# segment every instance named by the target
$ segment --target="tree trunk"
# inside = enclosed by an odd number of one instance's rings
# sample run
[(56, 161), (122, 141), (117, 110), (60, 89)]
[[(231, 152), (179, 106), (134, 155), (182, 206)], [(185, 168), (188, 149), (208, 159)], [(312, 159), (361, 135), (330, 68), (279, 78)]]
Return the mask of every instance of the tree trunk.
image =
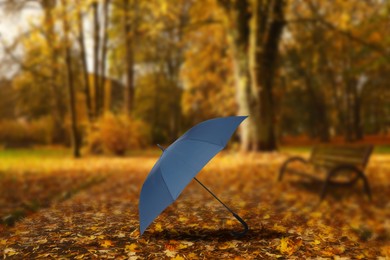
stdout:
[(59, 56), (58, 42), (56, 38), (55, 28), (54, 27), (55, 25), (53, 17), (53, 10), (55, 6), (55, 0), (45, 0), (41, 2), (44, 12), (45, 30), (47, 34), (47, 45), (49, 50), (51, 63), (50, 80), (50, 88), (52, 92), (53, 96), (52, 102), (54, 127), (55, 129), (54, 142), (64, 142), (65, 131), (64, 124), (63, 125), (65, 114), (65, 107), (61, 91), (56, 81), (59, 73), (58, 66), (59, 61), (58, 60)]
[(273, 80), (275, 76), (278, 48), (285, 22), (284, 19), (284, 0), (269, 0), (265, 1), (255, 0), (251, 2), (247, 0), (236, 1), (222, 0), (218, 1), (227, 14), (227, 22), (230, 41), (233, 51), (233, 57), (235, 68), (235, 77), (237, 92), (237, 99), (239, 107), (239, 114), (244, 115), (250, 115), (249, 120), (243, 124), (241, 135), (241, 146), (242, 150), (254, 150), (271, 151), (276, 149), (276, 140), (274, 124), (275, 123), (273, 95)]
[(282, 33), (285, 24), (284, 17), (284, 0), (271, 0), (264, 3), (259, 0), (255, 0), (253, 6), (253, 17), (251, 23), (251, 50), (250, 54), (252, 63), (251, 70), (253, 89), (258, 105), (258, 112), (254, 113), (257, 114), (255, 131), (257, 131), (257, 135), (258, 140), (253, 140), (256, 142), (254, 146), (256, 150), (267, 151), (272, 151), (277, 148), (274, 124), (275, 124), (275, 117), (273, 95), (273, 89), (275, 73), (277, 65), (278, 48)]
[(134, 72), (133, 68), (134, 64), (133, 55), (134, 47), (133, 42), (134, 32), (133, 34), (134, 25), (132, 25), (132, 14), (130, 14), (130, 5), (129, 0), (123, 0), (124, 18), (124, 28), (125, 50), (126, 54), (125, 55), (126, 80), (125, 97), (125, 113), (131, 116), (134, 106)]
[(77, 22), (78, 22), (79, 35), (78, 40), (80, 48), (80, 56), (82, 64), (83, 75), (84, 83), (84, 91), (86, 99), (86, 105), (89, 122), (92, 122), (93, 118), (92, 103), (90, 92), (90, 83), (88, 74), (87, 61), (87, 54), (85, 48), (84, 32), (83, 23), (83, 18), (81, 10), (79, 10), (78, 13), (78, 18)]
[(219, 0), (219, 4), (224, 10), (227, 17), (226, 22), (229, 42), (233, 52), (234, 76), (235, 76), (236, 94), (237, 101), (239, 108), (238, 115), (247, 115), (250, 117), (242, 123), (240, 131), (241, 141), (241, 150), (246, 151), (250, 150), (255, 131), (251, 131), (251, 130), (255, 124), (255, 119), (251, 112), (250, 100), (251, 96), (251, 81), (249, 73), (249, 60), (248, 53), (250, 32), (249, 23), (251, 15), (248, 11), (249, 9), (249, 1), (245, 0), (236, 1), (233, 3), (229, 1)]
[(68, 37), (69, 33), (69, 26), (67, 14), (67, 0), (62, 0), (63, 10), (63, 28), (64, 34), (65, 54), (65, 58), (67, 73), (67, 82), (69, 93), (69, 107), (71, 118), (71, 127), (73, 150), (73, 154), (75, 158), (80, 157), (80, 139), (78, 134), (77, 123), (77, 115), (75, 101), (74, 77), (72, 69), (71, 45)]
[(93, 55), (94, 59), (94, 79), (95, 101), (95, 116), (98, 117), (101, 113), (101, 92), (99, 76), (99, 65), (100, 61), (99, 61), (100, 39), (100, 23), (98, 15), (99, 15), (98, 10), (98, 3), (99, 2), (95, 1), (92, 3), (93, 13), (93, 18), (94, 22), (93, 24), (94, 28), (93, 33), (94, 31), (94, 51)]
[(354, 136), (355, 140), (359, 140), (363, 139), (363, 132), (361, 122), (361, 99), (358, 92), (357, 86), (355, 83), (355, 87), (354, 85), (352, 90), (353, 106), (353, 124)]
[(105, 0), (104, 3), (104, 15), (103, 34), (102, 47), (101, 64), (101, 68), (100, 72), (101, 78), (100, 86), (102, 90), (100, 103), (102, 104), (104, 110), (105, 109), (110, 109), (110, 104), (109, 100), (105, 100), (110, 96), (106, 96), (106, 60), (108, 45), (108, 34), (109, 14), (109, 10), (110, 0)]
[(357, 80), (353, 78), (354, 79), (347, 79), (346, 94), (346, 102), (347, 100), (346, 109), (347, 109), (346, 114), (347, 115), (346, 122), (345, 140), (348, 142), (353, 142), (359, 140), (363, 138), (362, 128), (360, 118), (361, 120), (361, 116), (360, 109), (361, 111), (360, 100), (357, 88)]
[(309, 103), (311, 108), (314, 108), (310, 112), (311, 125), (310, 131), (313, 137), (319, 137), (322, 142), (327, 142), (330, 140), (329, 127), (329, 122), (327, 114), (326, 104), (323, 96), (319, 93), (318, 86), (317, 82), (313, 82), (313, 76), (314, 74), (310, 68), (310, 65), (308, 69), (301, 65), (302, 63), (297, 53), (293, 53), (297, 64), (297, 71), (304, 80), (306, 87), (308, 95), (310, 99)]

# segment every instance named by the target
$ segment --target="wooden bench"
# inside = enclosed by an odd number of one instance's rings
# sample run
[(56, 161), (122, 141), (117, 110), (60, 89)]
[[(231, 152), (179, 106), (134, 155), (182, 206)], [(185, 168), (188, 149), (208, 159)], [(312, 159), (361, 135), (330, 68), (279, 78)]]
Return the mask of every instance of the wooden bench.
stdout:
[[(364, 172), (364, 170), (367, 164), (373, 149), (373, 145), (338, 145), (334, 146), (326, 145), (321, 145), (313, 148), (309, 159), (307, 160), (298, 156), (292, 157), (286, 160), (282, 165), (279, 173), (278, 180), (281, 181), (286, 172), (302, 175), (323, 182), (322, 190), (320, 196), (321, 201), (325, 198), (328, 186), (331, 185), (343, 185), (350, 186), (360, 179), (362, 179), (364, 185), (364, 189), (369, 199), (371, 200), (371, 193), (369, 184)], [(297, 162), (310, 166), (313, 169), (310, 172), (301, 170), (291, 167), (290, 163)], [(326, 176), (321, 176), (320, 172), (324, 172)]]

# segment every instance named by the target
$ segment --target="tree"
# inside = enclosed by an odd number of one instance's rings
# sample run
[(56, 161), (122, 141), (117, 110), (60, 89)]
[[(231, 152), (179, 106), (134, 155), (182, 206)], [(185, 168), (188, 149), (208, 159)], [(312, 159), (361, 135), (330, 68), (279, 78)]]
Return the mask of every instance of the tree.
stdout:
[(69, 94), (69, 109), (71, 117), (71, 127), (73, 150), (73, 156), (76, 158), (80, 157), (80, 138), (78, 133), (77, 124), (77, 117), (75, 92), (74, 83), (74, 76), (72, 68), (71, 43), (69, 36), (70, 25), (69, 24), (67, 11), (68, 7), (67, 0), (61, 0), (63, 11), (62, 23), (63, 27), (64, 39), (65, 58), (67, 74), (67, 83)]
[(221, 23), (216, 23), (223, 15), (222, 10), (217, 7), (216, 1), (210, 1), (195, 2), (191, 8), (189, 24), (186, 31), (184, 40), (187, 44), (184, 54), (184, 62), (181, 71), (181, 79), (183, 83), (183, 93), (181, 104), (188, 127), (200, 122), (214, 117), (235, 115), (237, 111), (237, 106), (235, 98), (235, 93), (233, 71), (230, 49)]
[(80, 52), (80, 57), (82, 64), (82, 70), (84, 87), (84, 91), (86, 99), (86, 103), (87, 113), (89, 121), (90, 122), (92, 121), (94, 117), (94, 113), (92, 104), (91, 93), (91, 88), (88, 74), (87, 59), (87, 53), (85, 47), (85, 38), (84, 34), (83, 17), (83, 7), (80, 2), (79, 0), (78, 0), (77, 5), (78, 11), (77, 9), (77, 14), (78, 36), (78, 40)]
[(93, 84), (94, 82), (95, 108), (95, 116), (97, 117), (101, 114), (102, 104), (101, 105), (102, 96), (103, 92), (100, 85), (99, 76), (100, 58), (99, 60), (100, 46), (100, 28), (99, 11), (98, 13), (99, 7), (99, 2), (98, 0), (94, 0), (92, 3), (93, 17), (93, 32), (94, 44), (93, 48), (94, 70), (94, 79)]
[[(378, 34), (386, 23), (384, 4), (376, 1), (350, 1), (318, 2), (307, 0), (301, 5), (291, 5), (289, 26), (288, 30), (291, 37), (283, 42), (286, 50), (285, 63), (285, 75), (291, 83), (288, 92), (299, 87), (299, 83), (306, 87), (306, 92), (302, 94), (301, 102), (295, 104), (295, 108), (306, 106), (311, 119), (304, 125), (313, 137), (318, 137), (323, 141), (329, 140), (330, 135), (344, 135), (346, 141), (355, 141), (362, 138), (367, 124), (362, 116), (369, 118), (367, 109), (371, 107), (368, 102), (381, 103), (380, 99), (373, 98), (381, 88), (376, 73), (386, 70), (386, 53), (384, 45), (389, 39)], [(297, 116), (295, 124), (301, 125), (298, 120), (303, 121)], [(382, 91), (383, 96), (386, 91)]]
[(240, 115), (250, 115), (249, 120), (243, 124), (242, 131), (242, 149), (247, 151), (248, 149), (270, 151), (276, 149), (276, 141), (274, 125), (274, 115), (273, 88), (278, 48), (285, 22), (284, 19), (284, 9), (285, 1), (281, 0), (273, 0), (263, 1), (255, 0), (251, 2), (248, 0), (239, 1), (219, 0), (220, 6), (225, 10), (227, 30), (229, 34), (230, 43), (233, 51), (233, 58), (235, 71), (236, 87)]
[(123, 0), (123, 13), (124, 11), (123, 20), (123, 36), (125, 43), (125, 71), (126, 79), (125, 102), (125, 112), (130, 116), (132, 112), (134, 107), (134, 41), (135, 33), (134, 35), (135, 27), (135, 9), (136, 1), (127, 0)]
[(50, 81), (49, 86), (51, 86), (51, 90), (53, 93), (53, 100), (52, 98), (53, 106), (57, 108), (53, 110), (53, 116), (56, 128), (57, 136), (56, 134), (55, 141), (62, 140), (65, 133), (65, 129), (63, 123), (65, 116), (65, 112), (66, 108), (65, 103), (62, 97), (62, 92), (60, 89), (60, 85), (57, 80), (59, 72), (60, 43), (58, 41), (55, 30), (55, 17), (53, 17), (53, 12), (56, 5), (56, 0), (40, 0), (40, 3), (44, 11), (44, 26), (47, 43), (48, 50), (50, 54), (51, 70)]
[(271, 151), (276, 149), (275, 122), (275, 116), (273, 90), (275, 74), (277, 65), (278, 49), (285, 23), (284, 16), (285, 0), (264, 1), (256, 0), (253, 3), (253, 14), (250, 30), (251, 43), (250, 50), (250, 70), (252, 82), (252, 92), (254, 95), (255, 102), (253, 114), (255, 120), (253, 138), (253, 150)]
[(103, 15), (104, 19), (103, 28), (103, 36), (102, 40), (101, 57), (100, 71), (101, 81), (99, 84), (102, 90), (101, 99), (102, 99), (100, 102), (104, 108), (109, 108), (109, 106), (108, 106), (110, 102), (106, 100), (107, 97), (105, 93), (106, 93), (105, 85), (106, 75), (106, 66), (108, 47), (108, 42), (109, 38), (108, 33), (109, 22), (109, 18), (110, 0), (104, 0), (104, 6)]

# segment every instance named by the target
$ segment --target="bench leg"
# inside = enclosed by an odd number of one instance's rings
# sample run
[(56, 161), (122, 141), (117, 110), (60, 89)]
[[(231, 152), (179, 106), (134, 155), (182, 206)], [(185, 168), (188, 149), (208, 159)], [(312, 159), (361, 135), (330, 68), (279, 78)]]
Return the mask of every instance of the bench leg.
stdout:
[(285, 170), (285, 167), (282, 167), (279, 172), (278, 179), (279, 182), (282, 181)]
[(362, 173), (360, 173), (360, 175), (363, 181), (364, 187), (364, 189), (370, 201), (372, 201), (372, 199), (371, 190), (366, 176)]
[(326, 195), (327, 189), (329, 185), (331, 176), (333, 174), (328, 174), (328, 175), (323, 185), (320, 195), (320, 201), (321, 203), (324, 199)]
[(338, 171), (347, 170), (351, 170), (357, 173), (358, 174), (358, 178), (360, 178), (363, 180), (364, 188), (365, 191), (370, 201), (372, 200), (371, 192), (367, 177), (365, 175), (361, 170), (356, 168), (356, 167), (348, 165), (342, 165), (340, 166), (335, 168), (328, 172), (328, 174), (322, 189), (321, 196), (321, 201), (325, 198), (326, 194), (326, 191), (329, 184), (333, 175), (337, 174)]
[(287, 168), (288, 164), (294, 161), (298, 161), (304, 163), (304, 164), (308, 163), (304, 158), (297, 156), (287, 159), (284, 163), (283, 163), (280, 169), (278, 177), (278, 181), (282, 181), (283, 177), (284, 174)]

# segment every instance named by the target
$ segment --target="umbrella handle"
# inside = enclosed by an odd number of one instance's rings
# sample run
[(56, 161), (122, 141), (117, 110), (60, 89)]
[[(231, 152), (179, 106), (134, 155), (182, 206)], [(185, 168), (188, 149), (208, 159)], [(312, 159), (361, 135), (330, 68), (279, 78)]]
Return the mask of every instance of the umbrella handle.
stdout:
[(242, 232), (231, 232), (232, 235), (238, 238), (238, 237), (242, 237), (243, 236), (248, 232), (249, 228), (247, 224), (240, 216), (233, 212), (234, 213), (232, 213), (235, 218), (243, 225), (244, 229)]

